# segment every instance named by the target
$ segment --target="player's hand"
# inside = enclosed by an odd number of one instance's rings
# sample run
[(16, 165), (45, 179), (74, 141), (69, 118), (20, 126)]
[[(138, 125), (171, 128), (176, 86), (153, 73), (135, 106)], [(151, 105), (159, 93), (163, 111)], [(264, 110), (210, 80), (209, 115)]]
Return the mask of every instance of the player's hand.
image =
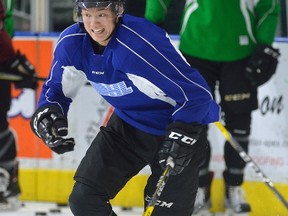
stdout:
[(13, 59), (6, 64), (7, 68), (7, 71), (4, 71), (4, 72), (13, 74), (21, 77), (22, 79), (18, 81), (14, 81), (16, 89), (17, 88), (28, 88), (35, 89), (38, 87), (37, 76), (34, 66), (29, 62), (25, 55), (21, 54), (19, 50), (18, 50), (14, 59)]
[(159, 162), (162, 168), (165, 169), (168, 163), (167, 158), (172, 157), (174, 163), (171, 172), (172, 175), (180, 174), (183, 170), (189, 163), (191, 161), (194, 149), (194, 145), (198, 140), (203, 127), (202, 125), (196, 124), (187, 124), (179, 122), (174, 122), (167, 127), (167, 134), (165, 140), (160, 148), (159, 153)]
[(66, 152), (73, 151), (74, 149), (75, 143), (73, 138), (65, 138), (68, 133), (68, 122), (66, 117), (64, 116), (59, 108), (55, 106), (51, 106), (47, 107), (43, 107), (36, 110), (31, 119), (30, 124), (32, 130), (37, 136), (41, 138), (46, 145), (53, 151), (59, 154), (62, 154)]
[(245, 71), (245, 75), (246, 77), (249, 81), (252, 86), (257, 87), (263, 84), (269, 80), (275, 72), (277, 67), (278, 61), (278, 59), (280, 55), (279, 50), (272, 47), (268, 45), (258, 44), (260, 45), (257, 45), (253, 54), (250, 58), (246, 67)]

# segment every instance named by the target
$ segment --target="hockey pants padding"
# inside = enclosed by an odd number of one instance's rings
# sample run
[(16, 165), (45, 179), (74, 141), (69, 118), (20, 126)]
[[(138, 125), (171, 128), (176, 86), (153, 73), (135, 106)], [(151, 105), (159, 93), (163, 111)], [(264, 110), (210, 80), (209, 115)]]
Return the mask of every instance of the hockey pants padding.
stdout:
[(71, 195), (70, 193), (69, 202), (70, 208), (74, 216), (90, 216), (94, 215), (101, 216), (105, 216), (116, 215), (112, 210), (112, 208), (106, 195), (102, 195), (101, 193), (96, 191), (95, 189), (88, 186), (82, 183), (76, 182), (74, 186)]

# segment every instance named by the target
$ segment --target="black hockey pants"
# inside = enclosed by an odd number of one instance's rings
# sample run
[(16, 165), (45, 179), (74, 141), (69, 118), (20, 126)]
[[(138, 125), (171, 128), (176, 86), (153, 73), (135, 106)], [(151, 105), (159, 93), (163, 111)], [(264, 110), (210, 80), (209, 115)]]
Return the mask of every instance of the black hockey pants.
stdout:
[[(87, 151), (78, 168), (74, 177), (76, 182), (69, 198), (69, 204), (72, 211), (75, 216), (106, 216), (115, 215), (112, 210), (109, 200), (114, 198), (130, 179), (149, 163), (152, 173), (149, 178), (144, 192), (145, 205), (156, 189), (157, 182), (163, 171), (158, 162), (158, 149), (164, 138), (145, 133), (129, 125), (113, 114), (106, 127), (102, 127), (98, 134)], [(191, 216), (198, 185), (198, 169), (204, 157), (207, 146), (196, 143), (195, 153), (190, 164), (184, 170), (181, 174), (170, 177), (154, 210), (153, 216)]]
[[(220, 103), (224, 115), (225, 125), (234, 138), (240, 143), (244, 150), (248, 151), (248, 139), (250, 134), (251, 116), (251, 112), (258, 108), (257, 93), (257, 88), (251, 86), (246, 78), (244, 73), (248, 58), (235, 61), (219, 62), (201, 59), (183, 54), (191, 66), (198, 69), (205, 79), (213, 92), (218, 88)], [(236, 151), (231, 146), (227, 141), (224, 148), (224, 158), (227, 169), (223, 173), (225, 182), (231, 185), (241, 185), (244, 177), (243, 170), (245, 166), (245, 163)], [(213, 141), (212, 139), (208, 149), (205, 163), (201, 168), (199, 173), (207, 173), (200, 175), (199, 186), (202, 187), (207, 186), (210, 182), (210, 176), (208, 172), (211, 151), (210, 146), (213, 146)]]

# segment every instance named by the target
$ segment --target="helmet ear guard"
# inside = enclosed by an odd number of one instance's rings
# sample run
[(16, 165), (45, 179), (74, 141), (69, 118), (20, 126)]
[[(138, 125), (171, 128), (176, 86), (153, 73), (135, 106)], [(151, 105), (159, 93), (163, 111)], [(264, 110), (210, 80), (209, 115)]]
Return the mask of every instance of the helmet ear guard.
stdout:
[(82, 16), (81, 13), (84, 8), (84, 10), (86, 9), (95, 7), (96, 8), (106, 8), (111, 7), (112, 11), (119, 17), (121, 17), (124, 12), (125, 5), (124, 1), (126, 0), (75, 0), (75, 3), (73, 11), (73, 20), (76, 22), (83, 22)]

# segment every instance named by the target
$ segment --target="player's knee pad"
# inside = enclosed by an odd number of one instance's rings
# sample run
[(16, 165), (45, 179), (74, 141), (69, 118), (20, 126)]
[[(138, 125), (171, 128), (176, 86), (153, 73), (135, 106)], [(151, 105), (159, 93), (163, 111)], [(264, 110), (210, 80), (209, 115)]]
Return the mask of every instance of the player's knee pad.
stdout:
[[(228, 130), (231, 134), (233, 138), (234, 139), (239, 143), (246, 152), (248, 151), (248, 147), (249, 139), (251, 128), (251, 114), (249, 113), (241, 113), (243, 114), (232, 115), (228, 115), (225, 119), (226, 126)], [(225, 150), (228, 156), (232, 151), (235, 152), (231, 146), (227, 141), (225, 145)], [(233, 157), (233, 155), (230, 156)]]
[(112, 212), (112, 208), (109, 202), (109, 199), (107, 195), (103, 195), (93, 188), (88, 186), (85, 184), (78, 182), (76, 182), (70, 195), (69, 200), (69, 205), (72, 212), (75, 216), (102, 215), (113, 215)]
[(249, 112), (245, 113), (234, 114), (230, 113), (225, 113), (225, 123), (226, 127), (230, 133), (235, 137), (233, 138), (240, 137), (246, 137), (250, 135), (251, 127), (251, 113)]
[[(238, 142), (245, 151), (248, 152), (249, 136), (250, 136), (251, 126), (251, 113), (247, 112), (249, 113), (241, 113), (237, 114), (225, 113), (225, 119), (226, 127), (231, 134), (233, 138), (234, 139)], [(245, 168), (246, 164), (240, 156), (238, 152), (233, 148), (229, 142), (225, 143), (224, 153), (224, 157), (227, 169), (228, 168), (230, 168), (242, 170)], [(230, 172), (226, 175), (237, 175)], [(243, 174), (239, 174), (240, 176)]]
[(16, 141), (15, 137), (13, 133), (10, 129), (6, 129), (6, 130), (0, 132), (0, 163), (10, 161), (14, 161), (16, 157)]

